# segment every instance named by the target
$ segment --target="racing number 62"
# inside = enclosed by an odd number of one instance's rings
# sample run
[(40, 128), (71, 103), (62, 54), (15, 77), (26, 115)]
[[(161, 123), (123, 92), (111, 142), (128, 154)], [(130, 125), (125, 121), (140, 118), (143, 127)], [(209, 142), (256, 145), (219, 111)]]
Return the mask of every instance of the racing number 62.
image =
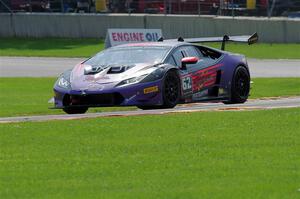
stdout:
[(191, 77), (184, 77), (182, 80), (183, 89), (184, 91), (189, 90), (193, 89), (192, 88), (192, 81)]

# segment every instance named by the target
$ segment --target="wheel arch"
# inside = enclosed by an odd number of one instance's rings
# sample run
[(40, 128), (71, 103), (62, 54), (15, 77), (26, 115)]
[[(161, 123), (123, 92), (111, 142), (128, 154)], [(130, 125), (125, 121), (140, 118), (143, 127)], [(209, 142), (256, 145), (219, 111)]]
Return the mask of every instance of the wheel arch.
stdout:
[[(180, 89), (182, 86), (181, 76), (180, 73), (180, 69), (176, 67), (169, 67), (164, 74), (163, 80), (164, 79), (167, 73), (170, 72), (175, 71), (179, 79), (179, 83)], [(181, 88), (180, 91), (180, 96), (182, 96), (182, 90)]]
[(243, 63), (237, 63), (233, 69), (231, 75), (232, 73), (230, 80), (229, 89), (231, 93), (232, 82), (234, 77), (235, 71), (236, 71), (238, 67), (244, 67), (247, 71), (250, 77), (251, 78), (249, 69), (247, 65)]
[(163, 104), (161, 107), (164, 108), (173, 108), (174, 106), (169, 104), (168, 100), (167, 103), (166, 103), (164, 95), (165, 83), (167, 77), (168, 79), (167, 75), (171, 73), (172, 74), (177, 76), (177, 78), (175, 78), (179, 81), (177, 81), (178, 85), (178, 97), (176, 102), (175, 105), (176, 106), (182, 95), (181, 82), (180, 70), (176, 67), (168, 67), (165, 72), (164, 74), (162, 86), (162, 90)]
[(178, 67), (171, 65), (168, 64), (164, 66), (164, 71), (165, 69), (163, 76), (162, 80), (163, 80), (168, 72), (175, 71), (177, 74), (180, 81), (179, 80), (180, 84), (181, 87), (181, 80), (180, 69)]
[(240, 67), (244, 67), (242, 68), (246, 69), (247, 72), (249, 77), (249, 81), (251, 81), (251, 78), (249, 69), (247, 65), (239, 63), (239, 64), (236, 65), (236, 68), (235, 66), (232, 74), (231, 81), (229, 85), (229, 101), (233, 100), (232, 99), (232, 88), (235, 76), (236, 70)]
[(248, 65), (247, 65), (244, 63), (238, 63), (234, 69), (234, 72), (239, 66), (240, 68), (240, 66), (245, 68), (248, 72), (248, 73), (250, 77), (250, 71)]

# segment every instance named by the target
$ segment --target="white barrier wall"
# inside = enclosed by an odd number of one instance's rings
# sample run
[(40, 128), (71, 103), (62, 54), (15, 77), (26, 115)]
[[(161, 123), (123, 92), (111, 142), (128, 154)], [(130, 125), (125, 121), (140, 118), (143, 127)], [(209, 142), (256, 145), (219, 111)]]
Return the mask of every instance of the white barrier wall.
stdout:
[(225, 34), (232, 35), (247, 34), (251, 34), (258, 31), (259, 38), (261, 42), (300, 43), (300, 20), (295, 20), (279, 18), (275, 19), (257, 18), (249, 18), (213, 17), (183, 16), (170, 16), (166, 17), (162, 16), (146, 16), (147, 20), (146, 28), (160, 28), (163, 30), (163, 34), (167, 37), (174, 38), (178, 37), (178, 34), (182, 34), (180, 36), (186, 37), (217, 36), (221, 36)]
[(179, 36), (186, 37), (221, 36), (225, 34), (231, 35), (250, 34), (254, 32), (258, 32), (261, 42), (300, 43), (300, 20), (281, 18), (263, 18), (227, 17), (199, 16), (191, 15), (187, 16), (179, 15), (140, 15), (136, 14), (132, 15), (124, 14), (69, 14), (25, 13), (18, 13), (13, 15), (2, 13), (0, 15), (0, 37), (57, 37), (80, 38), (104, 38), (108, 28), (145, 28), (162, 29), (165, 38), (175, 38)]

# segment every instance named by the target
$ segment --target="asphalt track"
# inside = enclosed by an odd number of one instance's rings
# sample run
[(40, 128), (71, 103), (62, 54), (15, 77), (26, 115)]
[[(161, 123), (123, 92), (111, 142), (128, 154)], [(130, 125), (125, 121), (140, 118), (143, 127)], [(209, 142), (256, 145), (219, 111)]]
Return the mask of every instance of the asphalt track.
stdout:
[[(52, 58), (30, 57), (0, 57), (0, 77), (57, 77), (61, 73), (67, 69), (74, 67), (78, 63), (84, 60), (84, 58)], [(300, 77), (300, 60), (268, 60), (248, 59), (248, 63), (250, 68), (250, 72), (252, 77)]]
[(251, 110), (270, 109), (281, 108), (285, 108), (300, 107), (300, 97), (291, 97), (287, 98), (272, 98), (256, 100), (248, 100), (246, 103), (242, 104), (225, 105), (222, 103), (198, 103), (179, 105), (172, 109), (143, 110), (128, 111), (110, 112), (93, 113), (68, 115), (67, 114), (61, 115), (47, 115), (33, 116), (11, 117), (6, 117), (0, 118), (0, 123), (4, 123), (27, 122), (40, 121), (61, 120), (69, 120), (89, 118), (110, 117), (114, 117), (119, 116), (119, 117), (147, 115), (156, 115), (176, 113), (185, 113), (205, 111), (232, 111)]

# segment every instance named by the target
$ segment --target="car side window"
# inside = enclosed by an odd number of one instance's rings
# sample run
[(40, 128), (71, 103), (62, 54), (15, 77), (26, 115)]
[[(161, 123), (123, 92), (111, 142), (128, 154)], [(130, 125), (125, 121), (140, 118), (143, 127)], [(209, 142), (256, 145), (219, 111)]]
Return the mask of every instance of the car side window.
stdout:
[(167, 63), (172, 64), (170, 65), (176, 66), (177, 65), (173, 57), (174, 56), (170, 56), (167, 61)]
[(176, 66), (180, 67), (181, 65), (181, 61), (184, 56), (185, 58), (185, 56), (184, 52), (182, 48), (180, 48), (176, 50), (172, 55), (175, 61), (176, 65)]
[(188, 57), (195, 57), (199, 58), (203, 57), (200, 51), (193, 46), (187, 46), (185, 47), (184, 48), (184, 49)]

